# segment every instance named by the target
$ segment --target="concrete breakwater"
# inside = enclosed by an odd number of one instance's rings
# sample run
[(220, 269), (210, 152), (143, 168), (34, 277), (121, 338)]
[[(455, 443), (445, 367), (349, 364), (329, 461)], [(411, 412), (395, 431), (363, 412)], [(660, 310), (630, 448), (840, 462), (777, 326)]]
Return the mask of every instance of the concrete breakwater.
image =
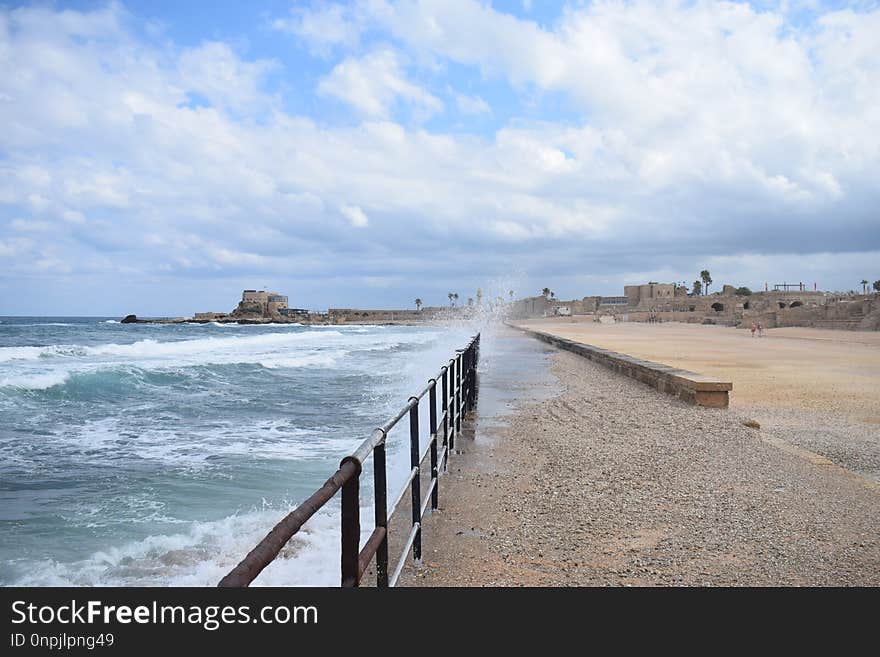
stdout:
[(580, 342), (559, 337), (553, 334), (521, 327), (511, 324), (511, 326), (562, 349), (572, 352), (624, 375), (649, 385), (662, 392), (673, 395), (691, 404), (717, 408), (726, 408), (729, 404), (729, 393), (732, 389), (732, 382), (719, 380), (715, 378), (666, 365), (652, 362)]

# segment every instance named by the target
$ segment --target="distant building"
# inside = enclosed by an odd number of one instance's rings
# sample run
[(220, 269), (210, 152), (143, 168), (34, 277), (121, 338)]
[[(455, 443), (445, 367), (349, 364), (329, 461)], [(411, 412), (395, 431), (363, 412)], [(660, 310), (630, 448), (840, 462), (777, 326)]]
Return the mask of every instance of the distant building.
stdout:
[(279, 310), (279, 314), (285, 317), (303, 319), (308, 317), (309, 313), (308, 309), (294, 308), (283, 308)]
[(624, 293), (630, 306), (636, 306), (645, 301), (655, 299), (669, 299), (675, 296), (675, 285), (671, 284), (650, 283), (642, 285), (633, 285), (624, 287)]
[(262, 290), (243, 290), (241, 301), (233, 314), (240, 315), (260, 316), (269, 318), (281, 316), (283, 311), (288, 309), (288, 297), (274, 292)]
[(269, 293), (267, 299), (267, 309), (270, 314), (276, 313), (281, 315), (281, 311), (288, 309), (288, 298), (287, 296), (274, 293)]
[(263, 304), (268, 303), (268, 292), (264, 291), (250, 290), (244, 290), (242, 296), (242, 303), (258, 303)]

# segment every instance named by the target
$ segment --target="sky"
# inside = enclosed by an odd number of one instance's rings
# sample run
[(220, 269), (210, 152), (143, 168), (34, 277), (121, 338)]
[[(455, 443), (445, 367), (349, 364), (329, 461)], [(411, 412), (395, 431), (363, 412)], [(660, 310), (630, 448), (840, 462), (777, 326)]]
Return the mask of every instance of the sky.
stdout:
[(427, 305), (447, 304), (447, 293), (531, 296), (548, 286), (562, 299), (621, 294), (624, 285), (650, 281), (691, 283), (709, 268), (717, 290), (724, 283), (760, 289), (767, 283), (800, 282), (828, 290), (852, 290), (880, 278), (880, 12), (878, 2), (570, 2), (446, 0), (359, 0), (351, 2), (0, 2), (0, 315), (177, 315), (233, 309), (245, 287), (286, 292), (294, 307), (411, 307), (417, 296)]

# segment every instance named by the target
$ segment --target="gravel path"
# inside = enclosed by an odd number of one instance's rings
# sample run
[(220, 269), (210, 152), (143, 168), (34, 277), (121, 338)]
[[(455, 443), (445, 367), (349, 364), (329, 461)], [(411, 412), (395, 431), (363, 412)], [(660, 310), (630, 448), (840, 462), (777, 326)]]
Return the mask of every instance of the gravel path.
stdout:
[(421, 566), (408, 565), (401, 583), (413, 586), (534, 585), (880, 585), (880, 486), (786, 442), (766, 429), (747, 429), (740, 411), (692, 407), (565, 351), (552, 355), (552, 371), (564, 392), (541, 402), (522, 401), (505, 423), (481, 429), (459, 442), (466, 454), (456, 456), (442, 482), (441, 511), (428, 518), (424, 530), (425, 554)]
[(750, 404), (739, 408), (743, 413), (760, 420), (760, 425), (768, 434), (822, 455), (842, 467), (880, 483), (880, 425), (856, 421), (844, 413), (827, 410), (819, 406), (804, 410), (782, 408), (759, 404)]

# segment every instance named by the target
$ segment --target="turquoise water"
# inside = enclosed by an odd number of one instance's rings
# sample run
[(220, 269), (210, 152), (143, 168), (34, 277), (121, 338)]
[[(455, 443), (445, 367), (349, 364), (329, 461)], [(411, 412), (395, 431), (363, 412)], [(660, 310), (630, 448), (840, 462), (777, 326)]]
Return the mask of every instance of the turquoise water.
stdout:
[[(1, 318), (0, 334), (0, 583), (7, 585), (213, 585), (289, 510), (327, 479), (344, 456), (407, 400), (474, 331), (467, 327), (336, 327), (205, 325), (122, 325), (109, 318)], [(287, 547), (281, 559), (263, 572), (258, 583), (334, 585), (338, 578), (338, 504), (334, 504)], [(405, 435), (390, 436), (392, 485), (408, 472)], [(369, 477), (364, 477), (364, 498), (370, 498)], [(364, 506), (364, 525), (369, 525), (370, 510)]]

